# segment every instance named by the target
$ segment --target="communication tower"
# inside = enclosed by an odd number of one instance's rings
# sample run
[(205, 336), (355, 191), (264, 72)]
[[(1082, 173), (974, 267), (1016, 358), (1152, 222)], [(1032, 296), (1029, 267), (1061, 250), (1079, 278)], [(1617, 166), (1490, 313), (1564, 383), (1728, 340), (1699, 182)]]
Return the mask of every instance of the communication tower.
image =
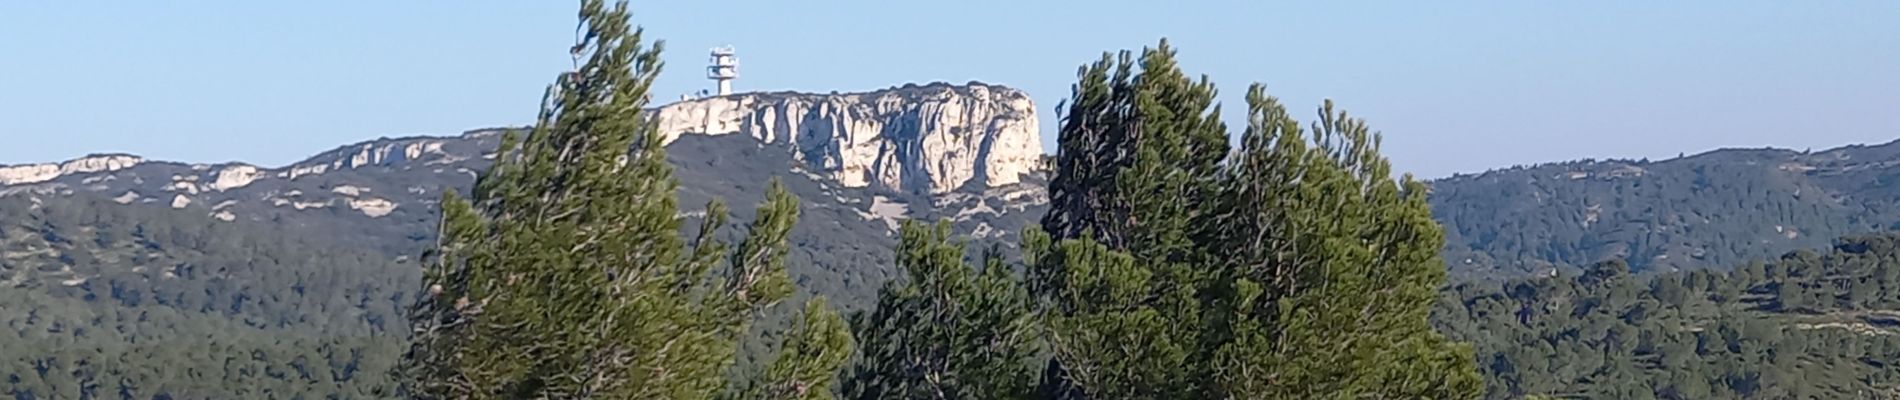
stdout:
[(711, 64), (707, 69), (707, 78), (717, 82), (717, 88), (716, 95), (720, 96), (731, 95), (731, 84), (738, 76), (738, 64), (734, 50), (730, 45), (711, 49)]

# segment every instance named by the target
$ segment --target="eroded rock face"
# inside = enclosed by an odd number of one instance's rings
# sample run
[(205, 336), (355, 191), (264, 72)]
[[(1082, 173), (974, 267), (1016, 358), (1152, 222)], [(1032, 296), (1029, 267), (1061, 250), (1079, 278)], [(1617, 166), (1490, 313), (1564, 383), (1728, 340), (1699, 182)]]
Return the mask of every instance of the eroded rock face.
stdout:
[(849, 94), (745, 93), (686, 101), (661, 107), (655, 117), (670, 141), (683, 134), (746, 134), (764, 142), (787, 144), (804, 167), (849, 187), (877, 187), (909, 192), (945, 193), (974, 182), (982, 187), (1009, 186), (1037, 168), (1042, 151), (1035, 105), (1026, 94), (1011, 88), (974, 83), (967, 85), (935, 84)]
[(217, 173), (216, 178), (210, 185), (211, 190), (224, 191), (245, 186), (259, 178), (267, 175), (259, 172), (256, 167), (247, 165), (234, 165), (223, 168)]
[(0, 185), (12, 185), (45, 182), (68, 174), (114, 171), (135, 166), (143, 162), (143, 158), (126, 155), (93, 155), (56, 164), (50, 163), (9, 166), (0, 166)]

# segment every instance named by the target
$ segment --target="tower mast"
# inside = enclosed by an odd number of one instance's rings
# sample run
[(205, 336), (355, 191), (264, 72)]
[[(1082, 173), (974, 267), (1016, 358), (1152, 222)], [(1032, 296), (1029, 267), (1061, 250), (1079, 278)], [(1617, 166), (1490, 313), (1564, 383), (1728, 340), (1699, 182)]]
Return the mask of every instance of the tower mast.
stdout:
[(708, 68), (707, 77), (717, 82), (717, 88), (716, 95), (721, 96), (732, 94), (731, 84), (738, 76), (738, 64), (733, 47), (729, 45), (711, 49), (711, 64)]

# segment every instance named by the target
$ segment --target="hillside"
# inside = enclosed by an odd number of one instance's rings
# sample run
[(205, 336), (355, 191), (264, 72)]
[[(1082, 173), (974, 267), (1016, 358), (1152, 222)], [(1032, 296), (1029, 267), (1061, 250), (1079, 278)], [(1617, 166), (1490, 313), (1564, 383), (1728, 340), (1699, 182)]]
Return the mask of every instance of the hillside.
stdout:
[(1492, 399), (1542, 395), (1565, 398), (1668, 399), (1741, 398), (1900, 398), (1900, 329), (1900, 234), (1843, 237), (1829, 251), (1802, 250), (1785, 254), (1772, 262), (1742, 265), (1730, 272), (1703, 270), (1661, 273), (1648, 280), (1633, 277), (1623, 262), (1603, 262), (1582, 272), (1493, 283), (1464, 283), (1448, 288), (1433, 317), (1439, 329), (1455, 339), (1473, 343)]
[[(455, 138), (386, 139), (325, 152), (284, 171), (313, 170), (309, 165), (347, 166), (291, 179), (256, 179), (239, 186), (230, 177), (251, 167), (142, 162), (130, 168), (62, 176), (37, 185), (15, 185), (0, 201), (0, 314), (11, 329), (0, 336), (0, 370), (12, 375), (15, 393), (167, 393), (176, 398), (256, 398), (263, 390), (282, 396), (344, 394), (367, 398), (387, 388), (384, 372), (400, 354), (407, 328), (401, 314), (418, 286), (419, 270), (410, 261), (432, 241), (436, 215), (427, 205), (444, 189), (465, 191), (482, 156), (454, 157), (452, 151), (482, 154), (495, 135), (478, 132)], [(758, 203), (766, 181), (777, 177), (801, 198), (801, 223), (794, 228), (790, 268), (801, 297), (822, 292), (848, 311), (873, 304), (877, 289), (897, 274), (890, 264), (894, 228), (901, 217), (948, 218), (973, 238), (1002, 244), (1041, 211), (1020, 205), (1041, 195), (1039, 184), (1031, 183), (932, 195), (845, 187), (815, 174), (793, 172), (795, 162), (784, 148), (737, 135), (689, 135), (671, 143), (669, 156), (683, 185), (680, 195), (687, 217), (713, 197), (738, 205)], [(441, 149), (434, 157), (388, 158), (406, 148)], [(742, 365), (749, 365), (771, 350), (749, 341)], [(770, 335), (785, 324), (776, 314), (751, 335)], [(735, 221), (750, 221), (751, 207), (735, 207)], [(410, 205), (385, 209), (365, 206), (385, 202)]]
[[(407, 334), (400, 315), (420, 277), (412, 261), (433, 243), (439, 216), (435, 206), (445, 191), (464, 192), (491, 163), (503, 129), (482, 129), (456, 136), (385, 138), (345, 145), (281, 167), (264, 167), (241, 163), (193, 164), (153, 160), (125, 154), (100, 154), (58, 163), (0, 166), (0, 224), (0, 250), (0, 304), (19, 338), (0, 338), (7, 350), (3, 372), (32, 371), (5, 391), (30, 399), (33, 393), (164, 393), (176, 398), (258, 398), (261, 389), (280, 397), (342, 395), (347, 398), (377, 397)], [(758, 93), (761, 112), (810, 103), (794, 136), (763, 125), (738, 124), (726, 132), (669, 131), (669, 158), (681, 183), (682, 218), (697, 219), (714, 197), (734, 206), (733, 229), (747, 223), (767, 181), (779, 179), (800, 199), (802, 221), (793, 229), (789, 271), (799, 291), (789, 305), (821, 292), (845, 312), (873, 305), (877, 289), (898, 274), (891, 265), (895, 230), (903, 218), (950, 219), (960, 234), (983, 243), (1014, 247), (1016, 233), (1042, 214), (1044, 177), (1037, 167), (1039, 148), (1008, 150), (998, 143), (1035, 143), (1033, 108), (1019, 92), (1003, 87), (937, 84), (844, 95)], [(786, 326), (787, 305), (753, 328), (735, 372), (742, 374), (774, 350), (763, 345)], [(663, 119), (718, 102), (714, 98), (661, 107), (650, 114)], [(190, 349), (229, 356), (169, 361)], [(877, 107), (855, 104), (869, 98)]]
[(0, 197), (0, 306), (0, 375), (14, 398), (55, 398), (75, 394), (145, 399), (381, 397), (390, 389), (387, 372), (404, 350), (409, 325), (402, 313), (413, 299), (420, 272), (413, 264), (395, 261), (382, 254), (339, 245), (325, 238), (262, 223), (216, 221), (196, 213), (157, 207), (130, 207), (80, 194), (72, 197)]
[(1730, 149), (1661, 161), (1589, 160), (1513, 168), (1432, 181), (1434, 216), (1447, 227), (1446, 261), (1456, 276), (1520, 275), (1587, 265), (1603, 260), (1623, 259), (1637, 272), (1722, 268), (1798, 249), (1824, 246), (1837, 236), (1890, 230), (1900, 224), (1900, 167), (1900, 143), (1866, 146), (1850, 146), (1810, 153), (1776, 149)]
[[(903, 218), (953, 219), (960, 233), (977, 240), (1013, 247), (1016, 232), (1039, 217), (1046, 201), (1039, 166), (1040, 141), (1035, 138), (1033, 104), (1015, 89), (973, 83), (966, 85), (935, 84), (847, 94), (757, 93), (688, 101), (656, 108), (652, 114), (669, 135), (669, 157), (681, 181), (681, 203), (688, 216), (715, 196), (735, 205), (756, 204), (768, 179), (781, 178), (802, 201), (804, 221), (796, 229), (791, 271), (803, 293), (829, 292), (835, 304), (850, 310), (871, 304), (877, 288), (893, 276), (888, 266), (897, 224)], [(390, 259), (416, 256), (433, 242), (439, 198), (446, 189), (464, 192), (491, 163), (504, 128), (475, 130), (457, 136), (385, 138), (338, 147), (282, 167), (263, 167), (240, 163), (190, 164), (145, 159), (125, 154), (95, 155), (59, 163), (0, 166), (0, 197), (51, 197), (88, 195), (131, 206), (171, 208), (217, 221), (249, 221), (336, 239), (342, 245), (376, 250)], [(746, 209), (734, 217), (741, 224), (749, 220)], [(690, 115), (702, 118), (700, 125), (687, 124)], [(759, 122), (764, 115), (779, 118), (776, 123)]]

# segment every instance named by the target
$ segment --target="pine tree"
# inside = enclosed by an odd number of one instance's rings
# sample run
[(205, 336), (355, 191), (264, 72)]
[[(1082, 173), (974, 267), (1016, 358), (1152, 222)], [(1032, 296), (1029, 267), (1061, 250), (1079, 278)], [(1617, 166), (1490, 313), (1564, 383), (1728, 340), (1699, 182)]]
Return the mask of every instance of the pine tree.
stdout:
[(826, 300), (821, 296), (808, 301), (803, 313), (803, 320), (793, 330), (776, 359), (766, 370), (762, 382), (748, 389), (744, 399), (769, 400), (791, 399), (798, 400), (817, 400), (834, 398), (833, 384), (838, 376), (839, 369), (845, 364), (854, 350), (853, 339), (844, 320), (826, 306)]
[(1049, 212), (1040, 228), (1024, 232), (1025, 262), (1053, 358), (1044, 373), (1043, 398), (1471, 398), (1481, 389), (1468, 348), (1448, 343), (1426, 321), (1444, 274), (1437, 252), (1444, 240), (1425, 203), (1425, 187), (1408, 176), (1395, 180), (1378, 147), (1378, 138), (1364, 123), (1326, 105), (1308, 132), (1257, 84), (1249, 93), (1249, 127), (1231, 158), (1210, 83), (1186, 79), (1165, 40), (1136, 59), (1128, 51), (1082, 68), (1064, 119)]
[(878, 307), (857, 323), (862, 359), (849, 376), (845, 388), (848, 399), (1028, 399), (1034, 378), (1027, 359), (1035, 352), (1027, 293), (995, 249), (986, 252), (982, 270), (964, 263), (965, 245), (951, 240), (950, 226), (944, 221), (933, 226), (908, 220), (901, 228), (897, 262), (906, 279), (887, 284), (880, 293)]
[(774, 181), (747, 236), (730, 255), (713, 237), (728, 217), (723, 204), (710, 202), (697, 237), (688, 246), (681, 234), (675, 192), (678, 185), (666, 161), (661, 133), (642, 114), (650, 87), (661, 68), (659, 43), (642, 44), (642, 31), (631, 26), (625, 2), (609, 6), (598, 0), (583, 0), (573, 53), (576, 69), (561, 75), (546, 93), (536, 126), (525, 138), (506, 134), (495, 165), (480, 178), (469, 199), (446, 193), (439, 246), (429, 258), (424, 294), (412, 314), (416, 336), (404, 370), (412, 396), (440, 399), (527, 398), (708, 398), (724, 388), (723, 372), (732, 362), (738, 338), (758, 310), (786, 297), (792, 288), (784, 269), (786, 238), (798, 216), (797, 200)]
[(1221, 216), (1219, 246), (1233, 255), (1218, 267), (1221, 272), (1213, 297), (1231, 332), (1211, 336), (1227, 340), (1217, 349), (1221, 391), (1238, 398), (1468, 398), (1477, 396), (1481, 387), (1469, 347), (1449, 343), (1427, 323), (1431, 306), (1444, 279), (1444, 264), (1436, 254), (1443, 245), (1442, 232), (1429, 213), (1424, 185), (1408, 176), (1393, 180), (1388, 162), (1379, 153), (1379, 136), (1326, 101), (1310, 131), (1303, 131), (1277, 101), (1258, 84), (1248, 90), (1249, 126), (1225, 176), (1224, 198), (1215, 206)]
[(1175, 52), (1164, 39), (1158, 47), (1144, 50), (1138, 60), (1129, 52), (1106, 56), (1081, 70), (1060, 133), (1055, 177), (1051, 184), (1051, 209), (1042, 222), (1042, 232), (1027, 232), (1025, 245), (1032, 287), (1049, 310), (1044, 315), (1054, 358), (1045, 374), (1048, 396), (1068, 398), (1082, 395), (1111, 398), (1174, 398), (1194, 396), (1193, 382), (1206, 376), (1208, 365), (1192, 363), (1202, 314), (1198, 297), (1208, 271), (1195, 265), (1208, 257), (1194, 239), (1209, 222), (1196, 206), (1214, 193), (1219, 161), (1227, 150), (1225, 129), (1212, 102), (1216, 92), (1205, 77), (1192, 81), (1175, 65)]

